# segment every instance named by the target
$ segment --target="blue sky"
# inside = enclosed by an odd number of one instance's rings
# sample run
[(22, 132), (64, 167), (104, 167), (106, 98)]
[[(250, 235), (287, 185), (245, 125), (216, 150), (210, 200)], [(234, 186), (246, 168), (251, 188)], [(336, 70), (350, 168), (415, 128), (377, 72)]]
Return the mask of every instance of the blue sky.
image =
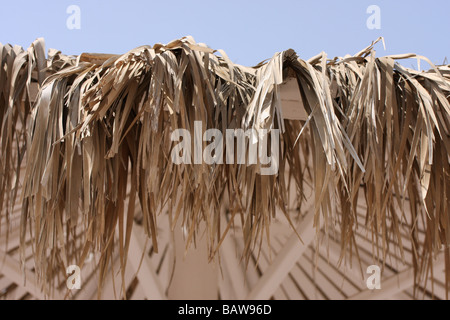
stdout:
[[(136, 0), (121, 1), (117, 0), (72, 0), (8, 1), (0, 0), (2, 11), (0, 22), (0, 42), (28, 46), (36, 37), (45, 37), (48, 48), (56, 48), (67, 54), (79, 54), (83, 52), (122, 53), (144, 44), (166, 43), (174, 39), (189, 35), (215, 49), (224, 49), (234, 62), (250, 66), (270, 57), (276, 52), (292, 48), (303, 58), (307, 59), (322, 51), (327, 52), (330, 57), (354, 54), (380, 36), (385, 36), (387, 49), (377, 45), (377, 55), (383, 55), (414, 52), (429, 57), (433, 63), (441, 64), (447, 56), (450, 60), (450, 0), (411, 1), (399, 0), (343, 0), (339, 1), (323, 0), (239, 0), (191, 0), (187, 1), (175, 0), (170, 1)], [(78, 5), (81, 9), (81, 30), (69, 30), (66, 26), (67, 15), (66, 10), (69, 5)], [(370, 5), (378, 5), (381, 10), (381, 30), (369, 30), (365, 24), (370, 15), (365, 12)]]

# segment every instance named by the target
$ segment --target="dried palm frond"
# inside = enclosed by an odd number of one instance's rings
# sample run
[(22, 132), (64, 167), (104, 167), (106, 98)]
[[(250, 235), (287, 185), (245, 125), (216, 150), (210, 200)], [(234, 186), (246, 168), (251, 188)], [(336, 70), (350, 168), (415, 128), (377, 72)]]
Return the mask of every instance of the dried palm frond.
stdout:
[[(450, 109), (449, 99), (450, 87), (448, 66), (435, 67), (428, 59), (413, 54), (375, 58), (375, 52), (371, 46), (354, 57), (345, 58), (329, 63), (329, 79), (337, 82), (336, 100), (342, 124), (365, 167), (364, 173), (359, 170), (360, 165), (353, 162), (345, 181), (354, 190), (348, 194), (340, 194), (342, 217), (341, 226), (343, 247), (349, 246), (354, 239), (354, 225), (357, 218), (358, 192), (361, 184), (367, 207), (365, 224), (372, 232), (375, 248), (380, 250), (380, 257), (385, 262), (391, 247), (397, 243), (403, 260), (402, 230), (410, 234), (414, 261), (409, 261), (416, 269), (415, 280), (416, 284), (425, 280), (431, 268), (434, 255), (443, 249), (448, 258), (450, 239), (449, 229), (450, 195), (448, 189), (450, 185), (449, 157)], [(432, 66), (432, 70), (424, 72), (407, 69), (395, 61), (407, 58), (423, 59)], [(422, 226), (425, 233), (424, 240), (419, 235)]]
[[(62, 69), (71, 63), (72, 58), (63, 55), (58, 51), (50, 49), (47, 58), (45, 52), (45, 44), (43, 39), (37, 39), (27, 51), (18, 46), (0, 45), (1, 58), (0, 63), (0, 100), (1, 142), (0, 155), (1, 161), (0, 172), (0, 232), (5, 232), (8, 241), (10, 218), (19, 201), (20, 191), (24, 178), (22, 168), (25, 162), (27, 142), (30, 137), (27, 127), (27, 122), (34, 102), (43, 83), (48, 76)], [(21, 219), (21, 226), (24, 232), (27, 224), (33, 222), (26, 219)], [(25, 244), (21, 250), (25, 251)]]
[[(323, 221), (327, 232), (337, 224), (341, 234), (342, 253), (356, 245), (354, 235), (358, 222), (357, 207), (363, 197), (367, 208), (364, 224), (373, 234), (374, 253), (381, 259), (392, 253), (391, 244), (404, 249), (399, 232), (406, 231), (412, 240), (417, 284), (424, 279), (436, 253), (444, 248), (448, 257), (450, 219), (449, 214), (450, 170), (449, 166), (450, 86), (450, 68), (442, 65), (424, 73), (405, 68), (395, 60), (421, 56), (409, 55), (375, 58), (374, 44), (355, 55), (331, 60), (323, 53), (307, 61), (299, 59), (293, 49), (278, 53), (269, 61), (250, 68), (234, 64), (222, 50), (215, 51), (189, 37), (161, 45), (139, 47), (121, 56), (84, 54), (47, 77), (40, 91), (36, 105), (29, 113), (27, 156), (29, 160), (24, 180), (22, 234), (29, 221), (33, 221), (34, 245), (37, 272), (44, 281), (49, 271), (64, 268), (74, 259), (80, 266), (91, 249), (101, 253), (100, 266), (101, 282), (110, 263), (114, 245), (118, 243), (122, 270), (125, 266), (135, 212), (142, 212), (144, 230), (152, 240), (154, 251), (158, 249), (157, 227), (159, 213), (169, 211), (173, 230), (180, 222), (186, 233), (187, 247), (196, 242), (199, 234), (205, 230), (211, 260), (237, 217), (242, 223), (245, 243), (244, 258), (248, 259), (266, 236), (270, 243), (269, 224), (280, 210), (288, 219), (288, 189), (294, 187), (297, 191), (298, 208), (302, 208), (304, 184), (312, 184), (315, 191), (315, 225), (318, 230)], [(261, 176), (261, 165), (219, 164), (174, 164), (170, 156), (176, 144), (170, 138), (175, 129), (187, 130), (195, 138), (194, 122), (201, 122), (203, 129), (246, 129), (281, 131), (280, 144), (279, 175)], [(284, 119), (279, 87), (289, 76), (297, 79), (301, 100), (309, 116), (306, 122)], [(221, 225), (219, 213), (226, 199), (232, 218), (227, 226)], [(73, 246), (75, 229), (83, 225), (82, 246)], [(11, 147), (2, 145), (2, 152), (11, 157)], [(422, 226), (426, 235), (423, 240), (418, 234)], [(2, 131), (2, 141), (8, 138)], [(450, 267), (447, 257), (447, 275)]]
[(41, 82), (45, 79), (40, 70), (44, 69), (45, 57), (43, 53), (42, 41), (38, 40), (32, 45), (28, 51), (24, 51), (20, 46), (0, 45), (0, 106), (1, 140), (0, 157), (1, 161), (0, 172), (0, 221), (5, 218), (7, 222), (17, 195), (17, 189), (19, 182), (19, 171), (24, 152), (25, 130), (25, 121), (30, 109), (30, 86), (32, 78), (32, 72), (37, 69)]

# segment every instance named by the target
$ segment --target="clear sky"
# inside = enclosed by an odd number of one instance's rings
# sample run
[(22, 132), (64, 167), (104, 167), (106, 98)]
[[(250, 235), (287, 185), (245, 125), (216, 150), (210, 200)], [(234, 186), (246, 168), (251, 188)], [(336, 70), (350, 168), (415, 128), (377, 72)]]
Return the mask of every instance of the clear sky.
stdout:
[[(409, 1), (401, 0), (339, 0), (220, 0), (130, 0), (126, 1), (112, 0), (36, 0), (0, 0), (0, 42), (28, 46), (36, 37), (45, 37), (48, 48), (56, 48), (67, 54), (79, 54), (83, 52), (122, 53), (144, 44), (166, 43), (181, 36), (192, 35), (196, 41), (205, 43), (214, 49), (224, 49), (235, 63), (251, 66), (271, 57), (277, 52), (291, 48), (295, 50), (301, 58), (308, 59), (324, 50), (330, 57), (354, 54), (368, 45), (380, 35), (386, 38), (387, 51), (377, 45), (377, 56), (412, 52), (428, 56), (433, 63), (442, 64), (446, 57), (450, 58), (450, 0)], [(69, 30), (65, 24), (69, 16), (66, 11), (71, 4), (81, 8), (81, 30)], [(366, 12), (369, 5), (377, 5), (381, 11), (381, 29), (370, 30), (365, 23), (371, 15)]]

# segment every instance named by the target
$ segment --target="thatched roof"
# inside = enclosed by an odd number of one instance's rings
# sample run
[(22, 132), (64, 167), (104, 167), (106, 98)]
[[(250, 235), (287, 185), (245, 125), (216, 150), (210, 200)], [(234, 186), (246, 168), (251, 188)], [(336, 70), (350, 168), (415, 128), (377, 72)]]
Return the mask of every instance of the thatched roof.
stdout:
[[(373, 44), (355, 55), (329, 59), (324, 52), (308, 60), (301, 60), (293, 50), (276, 53), (272, 59), (251, 68), (234, 64), (222, 50), (216, 51), (187, 37), (164, 45), (139, 47), (123, 55), (84, 54), (80, 56), (66, 56), (52, 49), (45, 58), (43, 40), (37, 40), (26, 52), (22, 48), (1, 45), (0, 94), (1, 143), (0, 206), (1, 232), (7, 232), (14, 203), (21, 202), (20, 230), (22, 263), (29, 245), (33, 248), (36, 272), (49, 293), (53, 276), (71, 264), (81, 265), (92, 250), (101, 254), (98, 264), (101, 283), (104, 278), (116, 246), (120, 253), (120, 268), (125, 271), (133, 221), (139, 221), (157, 253), (159, 216), (168, 213), (172, 230), (185, 230), (187, 249), (201, 237), (208, 245), (209, 258), (214, 259), (223, 241), (239, 220), (244, 240), (242, 255), (247, 264), (251, 254), (258, 251), (265, 240), (270, 244), (269, 226), (274, 218), (283, 215), (293, 224), (305, 214), (306, 188), (314, 189), (314, 225), (318, 235), (321, 225), (329, 236), (339, 233), (343, 259), (347, 249), (358, 248), (355, 235), (360, 224), (372, 233), (374, 255), (383, 260), (393, 252), (404, 257), (405, 243), (401, 240), (406, 233), (417, 285), (427, 277), (435, 256), (445, 251), (447, 286), (450, 280), (449, 246), (450, 242), (450, 70), (449, 66), (435, 66), (424, 57), (411, 54), (376, 58)], [(261, 176), (261, 165), (213, 164), (174, 164), (169, 157), (175, 144), (170, 135), (176, 129), (184, 129), (194, 134), (194, 121), (201, 121), (204, 129), (280, 129), (279, 175)], [(299, 113), (306, 111), (307, 119), (285, 116), (280, 90), (292, 78), (298, 83)], [(420, 71), (404, 68), (397, 60), (413, 57), (427, 61), (433, 69)], [(224, 225), (221, 215), (226, 202), (228, 222)], [(35, 103), (31, 88), (36, 82), (39, 90)], [(362, 217), (357, 209), (362, 204), (366, 209)], [(19, 171), (26, 160), (26, 172)], [(29, 232), (33, 241), (26, 241)]]

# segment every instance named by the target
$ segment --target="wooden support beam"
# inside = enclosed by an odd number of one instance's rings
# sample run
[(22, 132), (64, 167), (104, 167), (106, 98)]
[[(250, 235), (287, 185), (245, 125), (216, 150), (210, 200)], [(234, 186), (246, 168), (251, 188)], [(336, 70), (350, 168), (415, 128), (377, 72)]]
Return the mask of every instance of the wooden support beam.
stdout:
[(298, 120), (307, 121), (308, 115), (305, 109), (298, 85), (297, 78), (295, 77), (289, 77), (280, 87), (281, 104), (282, 114), (284, 119), (294, 120)]
[[(381, 290), (371, 290), (367, 289), (353, 296), (348, 300), (375, 300), (388, 299), (393, 296), (400, 293), (414, 285), (414, 269), (411, 267), (397, 274), (386, 279), (381, 281)], [(442, 254), (433, 264), (434, 272), (439, 272), (438, 270), (445, 266), (445, 258)]]
[(41, 300), (46, 300), (47, 298), (44, 293), (40, 290), (34, 273), (30, 270), (26, 269), (25, 272), (26, 282), (23, 276), (21, 267), (19, 261), (17, 261), (4, 252), (0, 250), (0, 274), (2, 274), (7, 278), (16, 284), (20, 287), (24, 289), (35, 297)]
[[(18, 228), (13, 229), (15, 230), (10, 231), (7, 238), (6, 233), (6, 231), (2, 231), (2, 236), (0, 236), (0, 248), (1, 248), (7, 251), (18, 246), (20, 242), (20, 229)], [(8, 238), (8, 245), (6, 250), (6, 241)]]
[(101, 65), (108, 60), (112, 58), (117, 58), (121, 56), (119, 55), (110, 54), (94, 53), (82, 53), (79, 57), (80, 61), (83, 62), (87, 62), (99, 65)]
[(240, 263), (240, 259), (237, 255), (237, 248), (234, 237), (231, 230), (226, 237), (223, 242), (220, 250), (222, 259), (228, 272), (229, 278), (225, 281), (230, 281), (233, 291), (234, 295), (234, 299), (241, 300), (245, 298), (248, 294), (248, 283), (246, 283), (244, 265)]
[[(208, 248), (206, 240), (206, 236), (198, 236), (195, 243), (186, 252), (186, 242), (181, 227), (180, 222), (176, 227), (174, 233), (174, 250), (176, 262), (173, 274), (173, 278), (168, 291), (168, 297), (172, 300), (217, 300), (219, 297), (219, 286), (218, 282), (219, 274), (219, 267), (215, 261), (209, 261), (208, 253)], [(199, 229), (204, 230), (205, 225), (200, 224)]]
[(276, 257), (274, 261), (264, 273), (263, 275), (247, 297), (248, 300), (266, 300), (270, 298), (289, 273), (306, 250), (315, 237), (316, 231), (314, 227), (314, 210), (311, 209), (297, 228), (297, 232), (301, 237), (303, 243), (302, 245), (296, 233), (291, 236)]
[[(357, 284), (364, 280), (364, 276), (363, 271), (361, 264), (365, 262), (361, 256), (361, 261), (359, 261), (356, 254), (352, 254), (351, 257), (348, 252), (346, 252), (345, 259), (340, 262), (341, 256), (341, 248), (340, 244), (336, 242), (332, 239), (323, 245), (319, 246), (319, 252), (324, 258), (327, 262), (335, 268), (344, 272), (347, 278), (353, 281)], [(359, 255), (362, 255), (361, 251)]]
[(236, 294), (232, 285), (231, 281), (232, 277), (229, 273), (228, 269), (226, 267), (221, 269), (222, 272), (218, 273), (218, 288), (220, 295), (220, 299), (223, 300), (231, 300), (236, 299)]
[(140, 236), (144, 234), (144, 232), (140, 226), (134, 224), (131, 236), (129, 252), (128, 256), (128, 260), (136, 272), (141, 286), (146, 296), (150, 300), (166, 300), (167, 298), (157, 275), (148, 254), (144, 253), (146, 249), (144, 244)]

